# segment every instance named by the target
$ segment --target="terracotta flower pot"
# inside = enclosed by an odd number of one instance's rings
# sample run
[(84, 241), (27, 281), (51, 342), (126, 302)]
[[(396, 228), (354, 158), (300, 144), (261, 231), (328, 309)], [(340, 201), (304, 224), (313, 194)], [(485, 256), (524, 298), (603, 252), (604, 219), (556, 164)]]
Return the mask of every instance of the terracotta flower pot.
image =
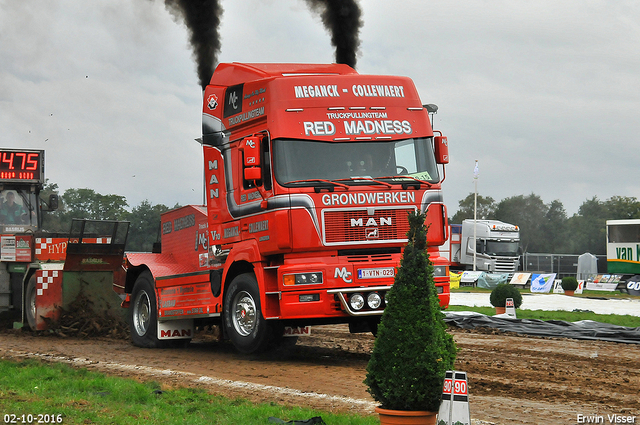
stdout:
[(506, 307), (495, 307), (496, 313), (497, 314), (504, 314), (506, 311)]
[(569, 296), (573, 296), (574, 294), (574, 290), (564, 290), (564, 294)]
[(374, 409), (379, 415), (381, 425), (436, 425), (437, 412), (419, 411), (404, 411), (384, 409), (377, 407)]

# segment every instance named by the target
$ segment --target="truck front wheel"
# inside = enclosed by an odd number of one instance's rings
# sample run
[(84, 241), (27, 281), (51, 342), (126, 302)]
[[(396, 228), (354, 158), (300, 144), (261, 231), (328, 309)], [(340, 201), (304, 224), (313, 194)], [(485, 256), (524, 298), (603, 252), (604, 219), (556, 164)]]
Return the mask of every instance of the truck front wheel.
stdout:
[(225, 292), (224, 301), (224, 323), (226, 332), (235, 348), (242, 353), (247, 354), (263, 350), (267, 346), (269, 338), (268, 326), (262, 314), (258, 286), (255, 276), (250, 273), (245, 273), (234, 278)]
[(157, 339), (157, 305), (153, 282), (153, 278), (150, 272), (144, 271), (137, 279), (134, 285), (132, 293), (132, 300), (129, 309), (129, 321), (131, 334), (134, 345), (147, 348), (156, 348), (161, 346), (161, 342)]

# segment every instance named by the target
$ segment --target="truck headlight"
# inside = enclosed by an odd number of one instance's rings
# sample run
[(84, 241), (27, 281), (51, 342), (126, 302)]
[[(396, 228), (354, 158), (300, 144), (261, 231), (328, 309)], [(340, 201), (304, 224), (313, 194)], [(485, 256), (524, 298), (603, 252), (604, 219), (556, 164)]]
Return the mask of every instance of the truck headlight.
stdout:
[(367, 297), (367, 304), (370, 309), (375, 309), (379, 308), (382, 303), (382, 299), (379, 293), (375, 292), (371, 292)]
[(355, 293), (353, 294), (352, 294), (349, 300), (350, 305), (353, 310), (357, 311), (361, 310), (364, 306), (365, 302), (363, 295), (359, 293)]
[(286, 286), (296, 285), (311, 284), (318, 284), (323, 283), (323, 276), (322, 272), (314, 272), (310, 273), (302, 273), (283, 275), (283, 284)]
[(448, 276), (449, 274), (448, 266), (444, 265), (435, 265), (433, 266), (434, 270), (434, 277), (439, 277)]

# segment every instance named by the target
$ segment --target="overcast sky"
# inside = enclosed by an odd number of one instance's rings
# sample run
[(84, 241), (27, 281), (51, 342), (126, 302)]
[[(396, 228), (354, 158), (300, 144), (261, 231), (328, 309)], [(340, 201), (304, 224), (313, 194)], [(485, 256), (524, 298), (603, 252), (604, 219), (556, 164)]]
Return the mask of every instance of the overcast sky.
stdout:
[[(474, 191), (473, 176), (474, 160), (479, 160), (478, 194), (499, 200), (516, 195), (536, 193), (546, 204), (558, 198), (571, 216), (584, 201), (595, 196), (604, 201), (614, 195), (640, 197), (640, 3), (626, 0), (606, 1), (575, 0), (501, 1), (419, 0), (399, 2), (360, 0), (364, 24), (361, 30), (357, 69), (359, 73), (401, 75), (412, 77), (424, 102), (439, 105), (434, 127), (448, 136), (451, 156), (443, 189), (450, 216), (457, 210), (458, 201)], [(169, 206), (202, 202), (202, 151), (194, 139), (201, 135), (201, 92), (185, 26), (174, 21), (160, 0), (0, 0), (0, 147), (46, 149), (46, 176), (62, 189), (90, 187), (100, 193), (124, 195), (132, 208), (145, 199)], [(329, 63), (335, 60), (328, 33), (303, 0), (223, 0), (220, 61)]]

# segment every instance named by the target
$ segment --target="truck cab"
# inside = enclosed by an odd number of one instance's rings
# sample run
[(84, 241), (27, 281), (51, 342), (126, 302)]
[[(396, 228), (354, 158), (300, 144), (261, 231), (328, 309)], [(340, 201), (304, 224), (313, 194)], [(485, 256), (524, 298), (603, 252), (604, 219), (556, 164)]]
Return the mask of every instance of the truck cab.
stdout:
[[(267, 64), (231, 64), (219, 64), (204, 93), (203, 108), (203, 148), (207, 205), (187, 208), (164, 216), (161, 253), (127, 255), (129, 274), (126, 291), (130, 294), (132, 321), (141, 325), (132, 329), (135, 344), (154, 347), (171, 338), (185, 338), (196, 324), (216, 320), (239, 351), (252, 352), (263, 348), (269, 338), (278, 339), (285, 328), (330, 323), (348, 323), (353, 332), (363, 328), (375, 332), (407, 240), (408, 213), (418, 210), (427, 214), (429, 251), (435, 267), (436, 288), (442, 307), (449, 304), (449, 281), (447, 264), (437, 251), (446, 238), (446, 210), (441, 194), (442, 168), (448, 161), (447, 139), (433, 129), (411, 79), (404, 77), (361, 75), (347, 65)], [(157, 321), (147, 322), (143, 314), (149, 310)]]
[[(475, 234), (474, 232), (474, 220), (466, 219), (460, 224), (451, 224), (448, 253), (445, 249), (445, 255), (449, 256), (452, 268), (462, 270), (474, 270), (492, 273), (512, 273), (518, 270), (519, 262), (519, 230), (518, 226), (495, 220), (475, 220)], [(475, 256), (475, 270), (474, 267), (474, 254)]]

